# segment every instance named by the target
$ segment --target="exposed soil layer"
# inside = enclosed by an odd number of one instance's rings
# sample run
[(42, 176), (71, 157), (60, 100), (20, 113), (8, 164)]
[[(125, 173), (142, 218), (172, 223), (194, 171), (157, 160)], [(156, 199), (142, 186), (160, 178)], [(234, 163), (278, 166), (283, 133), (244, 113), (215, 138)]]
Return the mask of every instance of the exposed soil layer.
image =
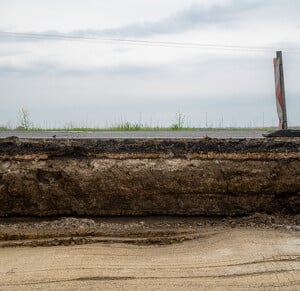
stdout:
[(227, 231), (231, 229), (240, 229), (249, 228), (266, 230), (271, 229), (277, 229), (282, 231), (295, 232), (300, 232), (300, 215), (285, 215), (281, 214), (271, 215), (256, 213), (252, 215), (240, 217), (199, 217), (173, 216), (115, 217), (62, 217), (44, 218), (22, 217), (0, 218), (0, 247), (21, 246), (41, 246), (70, 245), (102, 242), (109, 243), (152, 244), (167, 244), (176, 243), (199, 238), (223, 231)]
[(258, 139), (214, 139), (210, 138), (192, 139), (67, 139), (20, 139), (14, 136), (0, 139), (0, 155), (46, 154), (50, 157), (92, 157), (98, 154), (104, 154), (108, 153), (113, 154), (145, 154), (150, 153), (169, 154), (173, 157), (186, 157), (187, 154), (196, 153), (292, 153), (299, 152), (300, 146), (300, 138), (280, 138)]
[(122, 140), (31, 140), (12, 138), (0, 139), (0, 216), (44, 216), (67, 215), (220, 215), (243, 215), (255, 212), (265, 212), (270, 213), (283, 212), (296, 214), (300, 212), (300, 139), (234, 139), (164, 140), (134, 139)]

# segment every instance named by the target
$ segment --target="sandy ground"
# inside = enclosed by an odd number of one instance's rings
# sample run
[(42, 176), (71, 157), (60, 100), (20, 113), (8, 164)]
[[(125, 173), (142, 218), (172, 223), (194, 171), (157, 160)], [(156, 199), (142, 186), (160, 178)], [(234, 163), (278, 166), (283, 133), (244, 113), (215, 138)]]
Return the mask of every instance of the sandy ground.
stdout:
[(0, 290), (208, 290), (300, 290), (300, 246), (299, 217), (284, 217), (260, 215), (256, 214), (250, 217), (218, 219), (193, 217), (189, 218), (172, 217), (104, 218), (54, 218), (47, 221), (39, 219), (0, 219)]

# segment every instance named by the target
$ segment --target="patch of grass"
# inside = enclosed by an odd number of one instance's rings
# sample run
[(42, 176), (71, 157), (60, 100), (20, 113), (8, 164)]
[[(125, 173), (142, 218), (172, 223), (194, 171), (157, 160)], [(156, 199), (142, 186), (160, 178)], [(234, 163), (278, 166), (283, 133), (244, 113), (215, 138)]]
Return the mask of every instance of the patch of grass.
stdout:
[(45, 128), (33, 127), (28, 129), (22, 128), (19, 126), (15, 128), (8, 128), (4, 126), (0, 126), (0, 131), (21, 131), (44, 132), (103, 132), (116, 131), (114, 132), (123, 131), (202, 131), (206, 132), (213, 131), (259, 131), (264, 132), (276, 130), (278, 129), (274, 127), (255, 128), (241, 127), (228, 127), (224, 128), (212, 127), (205, 128), (187, 127), (179, 127), (172, 125), (168, 127), (152, 127), (144, 125), (141, 125), (133, 123), (126, 123), (124, 124), (118, 125), (105, 128), (95, 127), (96, 128), (84, 127), (75, 127), (53, 128)]
[(4, 126), (0, 126), (0, 131), (9, 131), (9, 129), (8, 128)]
[[(104, 127), (91, 127), (89, 122), (85, 121), (80, 123), (76, 123), (72, 121), (66, 123), (58, 128), (56, 125), (53, 127), (44, 128), (36, 126), (34, 124), (31, 120), (29, 115), (29, 111), (25, 108), (21, 108), (18, 113), (17, 117), (18, 123), (15, 127), (10, 124), (12, 123), (7, 123), (6, 126), (0, 124), (0, 131), (29, 131), (38, 132), (36, 131), (44, 132), (48, 131), (53, 132), (90, 132), (125, 131), (205, 131), (258, 131), (265, 132), (277, 130), (277, 127), (206, 127), (198, 128), (189, 126), (190, 122), (186, 115), (179, 111), (175, 114), (174, 121), (170, 126), (153, 126), (146, 123), (144, 125), (140, 122), (120, 121)], [(300, 127), (294, 126), (296, 127), (289, 127), (292, 129), (300, 129)]]
[(143, 127), (144, 126), (138, 123), (132, 123), (127, 121), (125, 122), (120, 124), (114, 127), (108, 128), (108, 130), (121, 131), (140, 131)]

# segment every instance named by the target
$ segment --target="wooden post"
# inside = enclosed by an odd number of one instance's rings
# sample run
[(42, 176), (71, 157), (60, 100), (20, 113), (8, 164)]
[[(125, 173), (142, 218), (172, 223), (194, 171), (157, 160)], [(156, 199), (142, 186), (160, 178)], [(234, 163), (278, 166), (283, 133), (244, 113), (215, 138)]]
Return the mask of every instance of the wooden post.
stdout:
[(267, 134), (263, 134), (263, 136), (268, 137), (300, 137), (300, 130), (288, 129), (287, 115), (286, 104), (285, 94), (284, 79), (283, 67), (282, 56), (282, 52), (277, 50), (276, 54), (276, 58), (273, 59), (274, 68), (275, 84), (276, 99), (277, 111), (279, 119), (279, 130)]
[(277, 110), (280, 123), (279, 125), (280, 129), (288, 129), (287, 119), (286, 102), (285, 97), (284, 76), (283, 69), (282, 54), (281, 50), (276, 52), (276, 57), (273, 61), (274, 64), (275, 82), (276, 98)]

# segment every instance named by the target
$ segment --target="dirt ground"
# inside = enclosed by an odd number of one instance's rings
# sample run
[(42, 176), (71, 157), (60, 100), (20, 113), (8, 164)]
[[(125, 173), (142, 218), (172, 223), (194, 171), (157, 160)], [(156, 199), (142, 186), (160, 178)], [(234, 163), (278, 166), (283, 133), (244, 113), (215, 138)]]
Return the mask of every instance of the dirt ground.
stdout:
[(129, 217), (101, 218), (97, 217), (81, 218), (67, 217), (46, 219), (30, 218), (0, 218), (0, 290), (152, 290), (300, 290), (300, 216), (255, 214), (250, 216), (233, 218), (177, 217)]

